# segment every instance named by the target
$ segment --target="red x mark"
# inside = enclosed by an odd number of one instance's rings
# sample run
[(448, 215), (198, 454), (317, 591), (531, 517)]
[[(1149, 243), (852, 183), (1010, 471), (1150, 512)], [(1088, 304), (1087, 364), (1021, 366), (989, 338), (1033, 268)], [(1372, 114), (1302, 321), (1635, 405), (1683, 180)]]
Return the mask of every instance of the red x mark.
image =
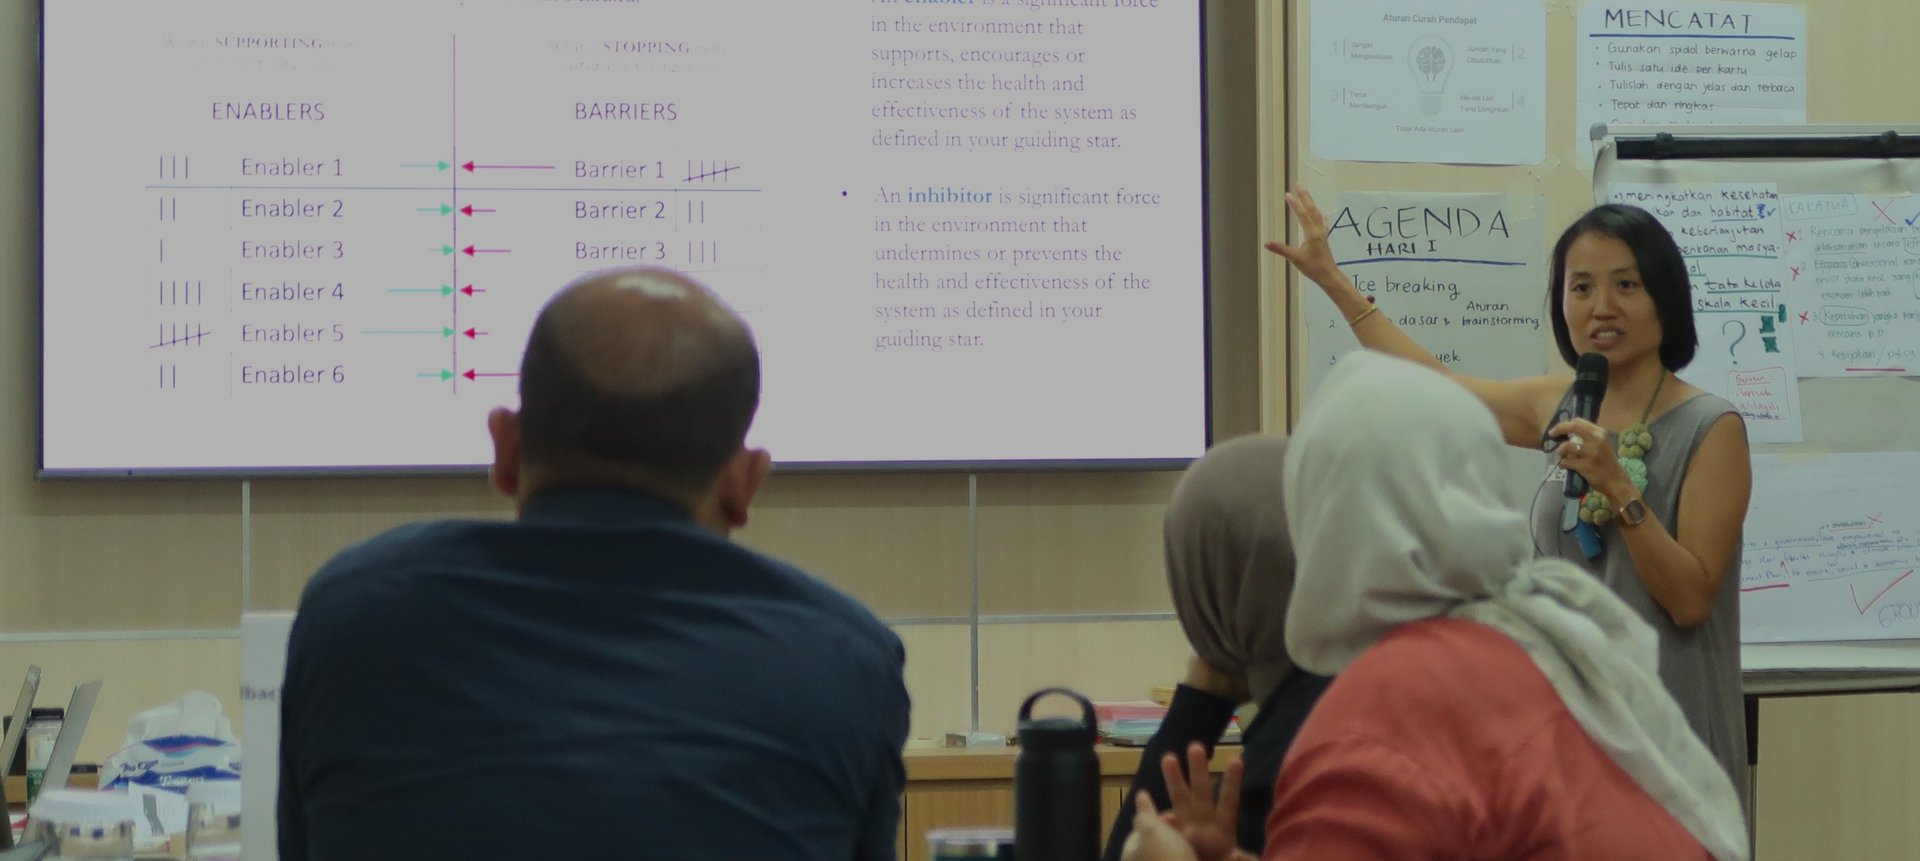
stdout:
[(1867, 519), (1870, 526), (1878, 526), (1882, 525), (1883, 514), (1876, 514), (1874, 515), (1868, 515)]
[(1801, 267), (1797, 266), (1790, 266), (1791, 278), (1792, 280), (1796, 280), (1801, 272)]
[(1809, 312), (1799, 312), (1799, 318), (1801, 323), (1805, 324), (1809, 322)]
[(1885, 208), (1878, 201), (1870, 201), (1877, 211), (1882, 219), (1893, 225), (1898, 226)]
[(1788, 242), (1798, 241), (1797, 233), (1792, 231), (1787, 231), (1785, 235)]

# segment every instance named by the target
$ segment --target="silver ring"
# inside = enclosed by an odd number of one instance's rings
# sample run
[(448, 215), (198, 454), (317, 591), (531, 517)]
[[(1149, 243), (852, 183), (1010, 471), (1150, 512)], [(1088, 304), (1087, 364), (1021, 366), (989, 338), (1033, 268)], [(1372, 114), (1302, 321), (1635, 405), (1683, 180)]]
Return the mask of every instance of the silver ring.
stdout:
[(1570, 441), (1575, 451), (1580, 452), (1584, 451), (1584, 446), (1585, 442), (1584, 437), (1576, 433), (1571, 436)]

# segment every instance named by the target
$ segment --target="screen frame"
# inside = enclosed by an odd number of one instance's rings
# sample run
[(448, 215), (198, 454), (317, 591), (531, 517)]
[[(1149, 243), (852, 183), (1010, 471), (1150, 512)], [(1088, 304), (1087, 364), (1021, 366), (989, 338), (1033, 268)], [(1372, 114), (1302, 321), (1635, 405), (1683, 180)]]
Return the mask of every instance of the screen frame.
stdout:
[[(35, 102), (39, 169), (34, 199), (39, 215), (33, 227), (35, 281), (33, 370), (36, 378), (35, 477), (41, 480), (245, 480), (255, 478), (475, 477), (487, 475), (488, 464), (318, 466), (170, 467), (139, 468), (113, 467), (47, 467), (46, 457), (47, 422), (45, 228), (46, 184), (47, 4), (55, 0), (41, 0), (37, 5), (37, 88)], [(1208, 7), (1215, 0), (1194, 0), (1197, 23), (1200, 130), (1198, 144), (1199, 217), (1201, 221), (1200, 348), (1202, 399), (1200, 454), (1215, 444), (1215, 416), (1214, 333), (1212, 324), (1214, 251), (1212, 244), (1212, 156), (1210, 141), (1215, 134), (1208, 32)], [(820, 474), (921, 474), (1176, 471), (1198, 458), (1193, 457), (1054, 459), (827, 461), (775, 461), (775, 473)]]

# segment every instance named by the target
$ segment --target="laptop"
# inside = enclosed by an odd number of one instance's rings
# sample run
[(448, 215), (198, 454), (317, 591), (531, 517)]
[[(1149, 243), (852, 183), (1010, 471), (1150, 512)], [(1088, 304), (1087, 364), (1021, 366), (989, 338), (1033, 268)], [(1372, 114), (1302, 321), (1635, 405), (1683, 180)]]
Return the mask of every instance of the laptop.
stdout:
[[(79, 745), (96, 704), (102, 681), (95, 680), (76, 686), (67, 707), (61, 728), (56, 737), (41, 787), (41, 791), (65, 789), (69, 779)], [(40, 668), (30, 667), (17, 705), (12, 725), (0, 743), (0, 753), (9, 753), (16, 748), (25, 732), (25, 724), (40, 681)], [(49, 848), (43, 844), (28, 844), (0, 853), (0, 861), (29, 861), (40, 858)], [(12, 844), (12, 834), (10, 825), (0, 829), (0, 849)], [(4, 810), (4, 792), (0, 790), (0, 810)]]
[[(4, 769), (11, 763), (21, 744), (41, 678), (41, 668), (30, 664), (4, 736), (0, 736), (0, 771)], [(7, 827), (0, 827), (0, 850), (14, 845), (10, 822), (0, 822)], [(8, 804), (3, 782), (0, 782), (0, 814), (11, 816), (6, 813)], [(0, 861), (11, 861), (13, 852), (0, 854)]]
[(26, 727), (41, 679), (41, 669), (37, 666), (29, 666), (14, 710), (3, 737), (0, 737), (0, 768), (4, 768), (14, 760), (25, 734)]
[(79, 746), (96, 703), (102, 682), (95, 680), (76, 686), (69, 702), (61, 728), (57, 735), (41, 786), (41, 791), (66, 789)]

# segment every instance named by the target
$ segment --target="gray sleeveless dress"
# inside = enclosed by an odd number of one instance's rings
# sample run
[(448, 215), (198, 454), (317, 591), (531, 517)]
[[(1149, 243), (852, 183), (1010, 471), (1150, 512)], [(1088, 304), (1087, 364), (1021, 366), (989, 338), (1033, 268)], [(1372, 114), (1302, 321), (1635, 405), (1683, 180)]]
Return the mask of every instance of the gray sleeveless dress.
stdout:
[[(1692, 727), (1731, 776), (1743, 806), (1747, 803), (1748, 769), (1746, 724), (1741, 680), (1738, 554), (1731, 560), (1708, 621), (1695, 629), (1681, 630), (1648, 592), (1634, 565), (1618, 525), (1600, 527), (1605, 551), (1594, 560), (1586, 559), (1575, 536), (1562, 531), (1563, 476), (1548, 453), (1546, 474), (1534, 500), (1531, 518), (1536, 552), (1543, 557), (1565, 559), (1597, 576), (1658, 632), (1661, 678), (1686, 715)], [(1682, 481), (1693, 454), (1717, 418), (1737, 409), (1723, 399), (1703, 392), (1654, 419), (1649, 428), (1654, 444), (1645, 457), (1650, 482), (1643, 495), (1649, 514), (1674, 531)], [(1712, 493), (1713, 488), (1692, 488), (1692, 492)]]

